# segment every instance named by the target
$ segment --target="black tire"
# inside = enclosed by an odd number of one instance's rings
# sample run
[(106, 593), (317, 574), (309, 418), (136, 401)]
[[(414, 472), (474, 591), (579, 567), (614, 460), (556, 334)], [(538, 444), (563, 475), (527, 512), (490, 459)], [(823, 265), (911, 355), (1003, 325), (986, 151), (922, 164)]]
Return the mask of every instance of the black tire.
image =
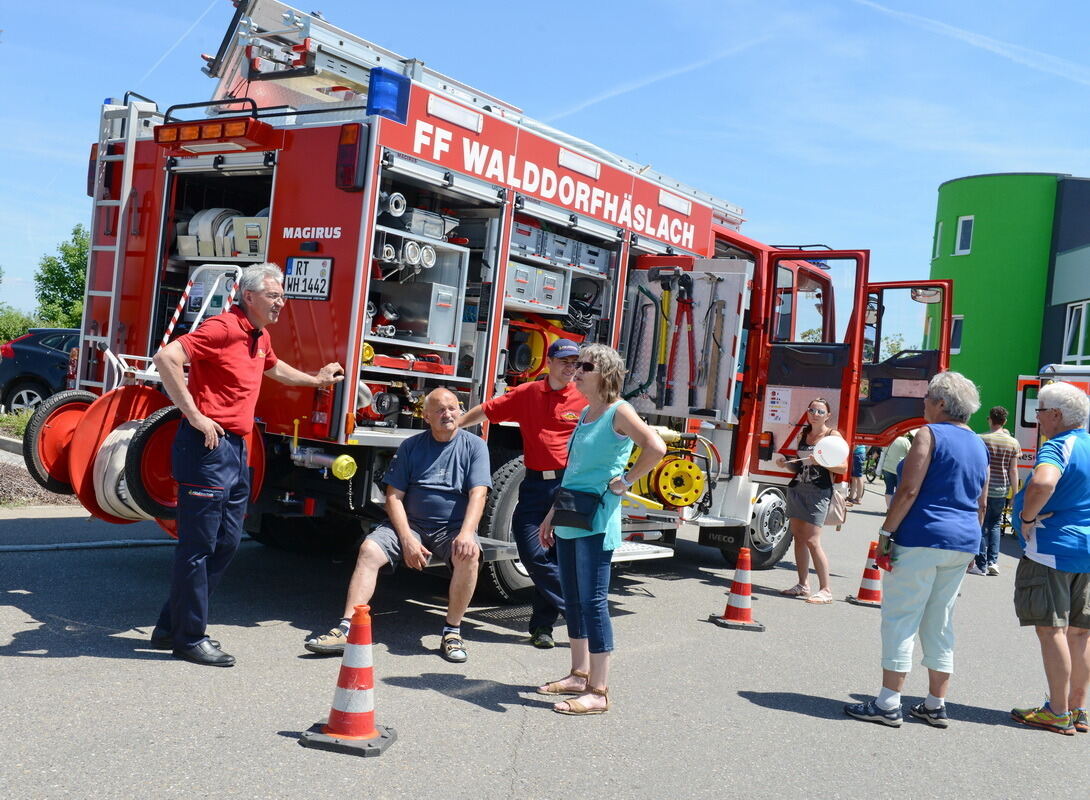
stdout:
[[(751, 565), (752, 570), (767, 570), (775, 566), (783, 557), (791, 545), (792, 541), (785, 512), (786, 500), (783, 490), (777, 487), (765, 487), (758, 495), (751, 524), (745, 529), (744, 546), (750, 549)], [(721, 552), (727, 563), (733, 567), (736, 563), (738, 550), (734, 548), (722, 548)]]
[(8, 413), (17, 413), (30, 409), (35, 409), (51, 395), (50, 389), (40, 381), (32, 379), (21, 379), (14, 382), (4, 395), (3, 404)]
[(22, 448), (25, 465), (32, 478), (45, 489), (56, 494), (72, 495), (74, 491), (70, 483), (61, 481), (51, 476), (41, 460), (37, 445), (40, 436), (50, 417), (63, 406), (71, 404), (83, 404), (87, 407), (96, 400), (97, 396), (89, 392), (80, 390), (66, 390), (48, 397), (38, 406), (28, 423), (24, 434)]
[(338, 555), (350, 553), (357, 547), (364, 534), (360, 521), (354, 517), (338, 516), (326, 518), (275, 515), (266, 513), (261, 516), (260, 527), (256, 530), (246, 529), (251, 538), (264, 545), (281, 551), (307, 555)]
[(153, 436), (164, 426), (181, 419), (181, 411), (175, 406), (167, 406), (154, 412), (145, 419), (130, 441), (126, 455), (125, 472), (126, 487), (131, 500), (139, 509), (157, 519), (172, 520), (177, 518), (176, 505), (166, 505), (149, 492), (144, 483), (142, 469), (145, 448)]
[(868, 463), (865, 468), (864, 475), (868, 483), (874, 483), (878, 476), (877, 465), (872, 463)]
[[(507, 542), (512, 542), (511, 521), (518, 498), (518, 491), (526, 473), (522, 455), (508, 461), (493, 473), (493, 486), (485, 506), (480, 527), (481, 535)], [(505, 603), (515, 603), (524, 601), (534, 583), (519, 560), (506, 560), (484, 564), (479, 584), (487, 587), (488, 591)]]

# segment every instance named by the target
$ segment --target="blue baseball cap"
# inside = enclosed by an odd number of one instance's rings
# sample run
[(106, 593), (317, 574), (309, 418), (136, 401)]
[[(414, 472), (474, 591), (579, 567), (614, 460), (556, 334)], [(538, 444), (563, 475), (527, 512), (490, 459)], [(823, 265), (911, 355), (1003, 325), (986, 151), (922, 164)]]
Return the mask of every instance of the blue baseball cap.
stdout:
[(577, 356), (580, 350), (578, 345), (574, 342), (564, 337), (553, 342), (548, 349), (548, 357), (553, 358), (561, 358), (573, 356)]

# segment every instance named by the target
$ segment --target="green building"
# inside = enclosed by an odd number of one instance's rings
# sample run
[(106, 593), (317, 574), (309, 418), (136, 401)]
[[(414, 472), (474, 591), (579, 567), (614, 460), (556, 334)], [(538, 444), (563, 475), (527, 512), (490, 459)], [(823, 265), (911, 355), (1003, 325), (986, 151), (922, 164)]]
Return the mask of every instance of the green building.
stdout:
[[(1090, 298), (1090, 270), (1067, 269), (1068, 286), (1059, 296), (1053, 291), (1057, 254), (1056, 245), (1063, 188), (1076, 188), (1080, 194), (1090, 181), (1049, 173), (1013, 173), (970, 176), (944, 182), (939, 188), (930, 277), (954, 280), (953, 325), (950, 368), (967, 376), (980, 387), (982, 407), (969, 423), (976, 430), (987, 429), (987, 409), (998, 404), (1015, 411), (1017, 375), (1036, 374), (1040, 364), (1065, 360), (1056, 345), (1064, 335), (1056, 332), (1057, 320), (1064, 318), (1076, 295)], [(1080, 222), (1073, 227), (1079, 230), (1088, 224)], [(1085, 257), (1090, 260), (1090, 248), (1086, 248)], [(1085, 186), (1069, 187), (1074, 182)]]

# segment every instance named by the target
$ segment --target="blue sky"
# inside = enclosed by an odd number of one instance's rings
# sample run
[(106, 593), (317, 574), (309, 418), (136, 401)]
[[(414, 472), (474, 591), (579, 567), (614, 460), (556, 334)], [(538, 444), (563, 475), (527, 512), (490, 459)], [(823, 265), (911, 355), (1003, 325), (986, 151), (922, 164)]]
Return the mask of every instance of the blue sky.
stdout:
[[(872, 278), (882, 280), (919, 278), (928, 273), (937, 185), (951, 178), (988, 172), (1033, 171), (1090, 175), (1090, 61), (1084, 44), (1090, 25), (1090, 4), (1082, 0), (882, 0), (629, 0), (625, 2), (377, 2), (308, 0), (302, 10), (318, 9), (332, 23), (522, 107), (526, 113), (745, 208), (744, 233), (765, 242), (872, 249)], [(208, 99), (215, 84), (201, 73), (200, 52), (215, 52), (233, 10), (228, 0), (31, 2), (0, 2), (0, 73), (5, 101), (0, 113), (0, 230), (4, 276), (0, 299), (27, 310), (34, 308), (33, 275), (38, 261), (90, 215), (85, 189), (87, 157), (103, 98), (134, 90), (166, 105)]]

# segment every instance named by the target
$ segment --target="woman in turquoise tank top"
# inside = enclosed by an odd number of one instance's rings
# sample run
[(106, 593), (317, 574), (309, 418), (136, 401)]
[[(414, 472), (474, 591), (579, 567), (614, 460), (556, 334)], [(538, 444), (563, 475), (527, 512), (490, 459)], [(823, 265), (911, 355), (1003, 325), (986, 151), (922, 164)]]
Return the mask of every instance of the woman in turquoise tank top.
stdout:
[[(608, 674), (613, 643), (607, 600), (612, 552), (621, 542), (620, 504), (622, 495), (658, 464), (667, 449), (660, 437), (641, 420), (631, 405), (619, 398), (624, 376), (624, 363), (615, 350), (597, 343), (581, 350), (575, 384), (589, 403), (570, 439), (568, 463), (561, 487), (602, 495), (602, 502), (594, 516), (592, 530), (552, 525), (552, 510), (539, 528), (542, 546), (547, 549), (555, 544), (570, 642), (571, 671), (565, 678), (539, 687), (538, 693), (549, 695), (578, 695), (553, 705), (554, 712), (572, 715), (599, 714), (609, 710)], [(624, 472), (634, 443), (642, 450), (631, 470)]]

